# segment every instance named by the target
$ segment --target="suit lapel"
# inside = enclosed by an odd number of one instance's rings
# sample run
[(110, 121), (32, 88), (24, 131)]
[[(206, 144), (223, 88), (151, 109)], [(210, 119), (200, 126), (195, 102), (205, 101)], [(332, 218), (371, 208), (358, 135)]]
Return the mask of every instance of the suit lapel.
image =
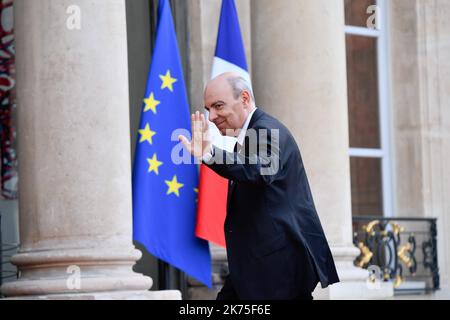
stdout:
[(248, 128), (252, 128), (255, 124), (255, 122), (259, 120), (264, 114), (264, 112), (259, 108), (257, 108), (251, 118), (249, 123)]
[[(234, 191), (235, 182), (231, 180), (228, 180), (228, 186), (227, 203), (227, 213), (229, 210), (230, 203), (231, 201), (232, 195), (233, 189)], [(234, 148), (233, 152), (236, 153), (237, 151), (237, 142), (234, 147)]]

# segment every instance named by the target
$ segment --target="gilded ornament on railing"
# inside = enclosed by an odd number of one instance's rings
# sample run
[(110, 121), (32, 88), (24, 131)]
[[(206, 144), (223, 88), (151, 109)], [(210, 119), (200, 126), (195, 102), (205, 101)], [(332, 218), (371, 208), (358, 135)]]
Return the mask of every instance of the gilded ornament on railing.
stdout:
[[(353, 223), (364, 222), (357, 225), (355, 225), (353, 242), (359, 249), (360, 253), (354, 261), (356, 266), (370, 270), (370, 268), (375, 266), (379, 268), (381, 278), (385, 281), (392, 281), (395, 288), (402, 291), (411, 289), (402, 288), (401, 284), (409, 279), (407, 277), (415, 277), (420, 283), (424, 277), (428, 277), (432, 283), (427, 286), (425, 290), (435, 290), (439, 288), (439, 271), (437, 263), (436, 226), (436, 219), (432, 218), (392, 218), (359, 216), (353, 218)], [(415, 233), (409, 232), (397, 221), (406, 221), (409, 223), (418, 223), (425, 222), (428, 229), (428, 233), (420, 230), (417, 239)], [(418, 273), (418, 260), (425, 271), (429, 271), (429, 275), (424, 274), (421, 268)], [(416, 252), (416, 240), (421, 241), (420, 244), (421, 251)], [(418, 224), (408, 224), (407, 226), (413, 228)], [(429, 237), (423, 240), (424, 235)]]
[(356, 265), (359, 267), (366, 267), (369, 263), (372, 258), (373, 254), (367, 246), (365, 246), (363, 242), (360, 242), (359, 241), (358, 246), (361, 252), (361, 254), (357, 259)]
[(413, 265), (413, 261), (410, 255), (412, 247), (410, 243), (409, 243), (405, 245), (404, 245), (399, 249), (397, 254), (401, 261), (402, 262), (409, 268), (411, 268)]
[[(400, 246), (400, 234), (406, 231), (404, 227), (395, 222), (376, 219), (361, 227), (364, 235), (364, 241), (357, 241), (357, 246), (360, 250), (360, 254), (355, 260), (355, 265), (359, 267), (366, 268), (370, 265), (379, 265), (383, 271), (383, 279), (386, 281), (393, 279), (394, 283), (394, 287), (398, 287), (404, 281), (403, 274), (403, 268), (401, 264), (404, 264), (409, 270), (411, 275), (415, 275), (416, 265), (416, 261), (414, 256), (415, 250), (415, 238), (413, 234), (409, 235), (407, 244)], [(374, 260), (374, 253), (377, 253), (378, 257)], [(355, 239), (358, 237), (356, 232)]]

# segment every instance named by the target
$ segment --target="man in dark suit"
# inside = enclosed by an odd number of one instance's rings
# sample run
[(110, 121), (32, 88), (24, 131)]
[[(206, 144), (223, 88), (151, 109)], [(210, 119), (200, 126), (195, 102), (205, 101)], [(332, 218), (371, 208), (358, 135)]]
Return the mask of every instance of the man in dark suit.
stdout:
[(229, 272), (222, 289), (217, 296), (217, 300), (240, 299), (313, 299), (311, 294), (319, 281), (323, 288), (339, 281), (332, 255), (317, 214), (299, 149), (292, 135), (286, 127), (276, 119), (256, 107), (250, 85), (236, 73), (225, 73), (211, 80), (206, 87), (204, 97), (205, 107), (209, 112), (209, 118), (217, 127), (222, 135), (229, 135), (237, 137), (237, 142), (233, 152), (227, 152), (211, 144), (209, 140), (208, 126), (203, 115), (198, 112), (192, 116), (193, 139), (191, 143), (184, 135), (179, 137), (189, 151), (221, 176), (229, 179), (227, 213), (224, 227), (227, 249)]

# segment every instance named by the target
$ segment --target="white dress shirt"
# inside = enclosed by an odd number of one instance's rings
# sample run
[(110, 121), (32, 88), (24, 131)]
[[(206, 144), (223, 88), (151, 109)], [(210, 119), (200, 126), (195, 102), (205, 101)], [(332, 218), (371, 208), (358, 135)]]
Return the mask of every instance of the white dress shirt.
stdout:
[(250, 113), (247, 117), (247, 118), (237, 138), (237, 143), (241, 146), (243, 145), (248, 127), (252, 117), (257, 108), (255, 107), (256, 108), (252, 111)]
[[(240, 130), (237, 140), (238, 146), (242, 146), (244, 142), (247, 130), (252, 117), (257, 108), (256, 106), (249, 114), (243, 126)], [(204, 155), (203, 154), (202, 160), (207, 163), (212, 159), (213, 155), (213, 144), (211, 144), (211, 147), (209, 152)]]

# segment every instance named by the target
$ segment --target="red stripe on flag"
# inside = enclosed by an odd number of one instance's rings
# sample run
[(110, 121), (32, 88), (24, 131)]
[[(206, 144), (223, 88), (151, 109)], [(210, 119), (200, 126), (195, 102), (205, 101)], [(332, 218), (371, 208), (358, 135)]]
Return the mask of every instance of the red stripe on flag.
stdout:
[(224, 223), (226, 215), (227, 196), (228, 188), (228, 180), (220, 176), (203, 164), (200, 166), (200, 176), (197, 215), (196, 236), (214, 243), (223, 247), (226, 247), (224, 233)]

